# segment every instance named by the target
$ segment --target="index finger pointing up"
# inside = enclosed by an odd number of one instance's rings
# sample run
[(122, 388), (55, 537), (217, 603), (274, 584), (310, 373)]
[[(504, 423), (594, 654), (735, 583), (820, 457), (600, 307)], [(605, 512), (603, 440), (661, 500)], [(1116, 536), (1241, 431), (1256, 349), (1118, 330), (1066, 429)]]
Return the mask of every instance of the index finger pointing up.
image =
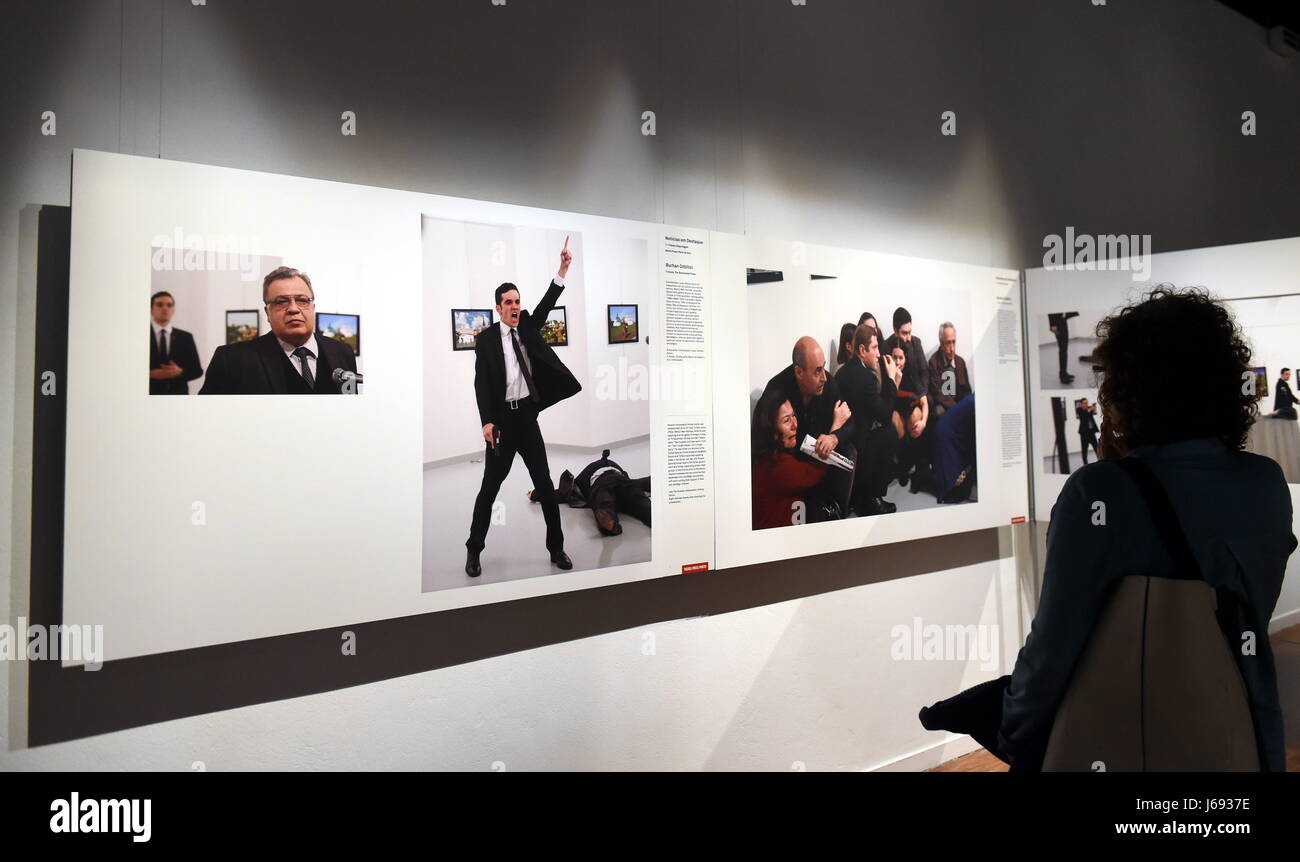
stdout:
[(564, 250), (568, 251), (567, 250), (567, 248), (569, 240), (569, 236), (567, 234), (566, 237), (564, 244)]

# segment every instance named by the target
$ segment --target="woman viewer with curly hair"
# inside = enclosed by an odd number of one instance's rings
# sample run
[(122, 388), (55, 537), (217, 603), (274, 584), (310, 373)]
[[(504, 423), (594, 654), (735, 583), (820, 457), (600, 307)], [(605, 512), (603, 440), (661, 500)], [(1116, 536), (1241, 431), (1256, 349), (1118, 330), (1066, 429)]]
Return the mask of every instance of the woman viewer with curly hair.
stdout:
[[(1289, 487), (1277, 462), (1242, 450), (1257, 412), (1249, 347), (1228, 310), (1202, 289), (1180, 291), (1162, 285), (1099, 323), (1095, 363), (1103, 379), (1098, 392), (1103, 414), (1101, 460), (1070, 474), (1050, 515), (1043, 585), (1038, 610), (1004, 695), (997, 747), (1018, 767), (1034, 768), (1089, 639), (1121, 578), (1174, 570), (1172, 551), (1162, 543), (1143, 495), (1116, 459), (1139, 458), (1165, 490), (1203, 580), (1238, 601), (1255, 633), (1255, 654), (1239, 662), (1254, 726), (1259, 765), (1265, 771), (1285, 771), (1283, 724), (1267, 630), (1281, 587), (1288, 557), (1295, 548)], [(1214, 717), (1188, 715), (1186, 722), (1214, 721)], [(1196, 752), (1188, 752), (1187, 768), (1196, 768)]]

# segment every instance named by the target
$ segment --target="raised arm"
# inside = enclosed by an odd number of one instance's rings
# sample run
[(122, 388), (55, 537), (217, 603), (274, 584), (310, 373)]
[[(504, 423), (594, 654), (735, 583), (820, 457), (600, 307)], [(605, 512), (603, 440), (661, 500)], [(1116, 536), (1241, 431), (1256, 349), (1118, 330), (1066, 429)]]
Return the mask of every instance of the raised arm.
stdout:
[(537, 329), (544, 325), (547, 318), (555, 306), (564, 288), (563, 280), (566, 276), (572, 261), (572, 255), (568, 249), (569, 236), (566, 236), (565, 242), (560, 254), (560, 262), (557, 272), (557, 278), (553, 279), (541, 301), (533, 311), (530, 317), (530, 324)]

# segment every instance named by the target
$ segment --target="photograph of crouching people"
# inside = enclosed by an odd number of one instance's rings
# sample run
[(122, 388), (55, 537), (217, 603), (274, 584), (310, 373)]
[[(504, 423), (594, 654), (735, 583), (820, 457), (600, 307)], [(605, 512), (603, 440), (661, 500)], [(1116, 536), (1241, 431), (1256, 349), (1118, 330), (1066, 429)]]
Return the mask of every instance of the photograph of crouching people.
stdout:
[[(811, 279), (795, 288), (780, 271), (749, 270), (752, 528), (756, 530), (887, 514), (976, 500), (975, 394), (967, 358), (974, 346), (961, 340), (970, 334), (970, 297), (959, 291), (945, 289), (889, 291), (830, 278)], [(928, 353), (919, 332), (934, 332), (936, 347)], [(776, 356), (789, 357), (786, 366), (773, 368)], [(873, 308), (893, 308), (878, 318)], [(890, 305), (904, 295), (907, 305)]]

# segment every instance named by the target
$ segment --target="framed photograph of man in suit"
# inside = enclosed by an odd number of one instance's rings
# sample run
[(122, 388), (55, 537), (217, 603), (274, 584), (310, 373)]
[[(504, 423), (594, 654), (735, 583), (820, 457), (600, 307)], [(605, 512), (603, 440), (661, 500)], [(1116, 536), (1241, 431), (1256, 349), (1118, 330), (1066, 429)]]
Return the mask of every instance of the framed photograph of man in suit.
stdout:
[(200, 395), (360, 394), (359, 386), (362, 382), (353, 347), (345, 342), (325, 335), (318, 329), (315, 310), (316, 292), (310, 276), (304, 271), (281, 265), (266, 273), (262, 280), (260, 292), (270, 331), (254, 338), (224, 344), (215, 348), (208, 363)]

